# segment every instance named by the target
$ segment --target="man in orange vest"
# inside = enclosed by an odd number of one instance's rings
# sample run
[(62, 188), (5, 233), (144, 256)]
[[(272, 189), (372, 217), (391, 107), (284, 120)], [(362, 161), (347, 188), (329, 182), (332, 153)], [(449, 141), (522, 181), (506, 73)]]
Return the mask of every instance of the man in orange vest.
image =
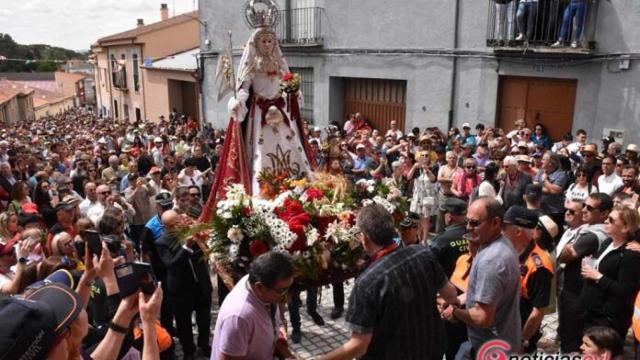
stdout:
[(548, 253), (542, 249), (533, 241), (532, 232), (538, 224), (538, 218), (535, 212), (518, 205), (514, 205), (505, 213), (503, 233), (512, 243), (519, 256), (521, 277), (521, 287), (520, 310), (523, 327), (522, 332), (522, 352), (531, 353), (536, 351), (538, 341), (541, 337), (540, 328), (544, 314), (544, 310), (550, 303), (551, 288), (554, 269)]

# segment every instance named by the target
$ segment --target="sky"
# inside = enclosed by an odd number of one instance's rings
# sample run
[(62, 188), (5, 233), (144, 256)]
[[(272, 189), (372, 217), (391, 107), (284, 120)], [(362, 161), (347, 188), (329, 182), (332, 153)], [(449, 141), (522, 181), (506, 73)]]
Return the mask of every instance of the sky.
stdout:
[(99, 38), (131, 29), (136, 27), (137, 18), (143, 18), (146, 25), (160, 20), (160, 3), (167, 3), (170, 16), (176, 15), (194, 10), (198, 3), (197, 0), (20, 0), (0, 0), (0, 33), (7, 33), (17, 42), (21, 44), (45, 44), (62, 47), (74, 50), (88, 50), (91, 44)]

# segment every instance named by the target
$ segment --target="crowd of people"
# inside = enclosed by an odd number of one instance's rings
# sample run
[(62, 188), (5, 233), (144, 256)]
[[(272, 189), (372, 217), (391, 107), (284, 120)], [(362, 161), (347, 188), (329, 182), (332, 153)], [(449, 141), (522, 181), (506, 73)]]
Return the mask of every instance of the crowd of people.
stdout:
[[(323, 358), (328, 359), (369, 358), (442, 359), (474, 358), (488, 341), (500, 339), (514, 352), (535, 353), (544, 316), (558, 310), (558, 340), (561, 352), (619, 356), (630, 325), (640, 341), (640, 319), (633, 318), (640, 271), (638, 145), (623, 146), (607, 136), (598, 144), (590, 142), (584, 129), (557, 139), (550, 139), (541, 123), (528, 127), (524, 120), (516, 121), (512, 130), (464, 123), (445, 132), (435, 127), (415, 128), (405, 134), (393, 120), (387, 132), (372, 128), (361, 113), (355, 113), (344, 124), (332, 123), (326, 129), (303, 124), (318, 170), (342, 176), (353, 182), (371, 178), (399, 191), (410, 203), (410, 212), (398, 225), (380, 205), (365, 206), (357, 216), (358, 238), (370, 260), (355, 282), (344, 318), (352, 331), (349, 341)], [(299, 294), (287, 294), (292, 331), (285, 329), (280, 305), (293, 280), (294, 271), (290, 256), (270, 251), (254, 261), (248, 274), (228, 294), (219, 290), (220, 310), (211, 340), (212, 285), (210, 267), (201, 247), (189, 238), (180, 243), (172, 230), (187, 218), (198, 219), (212, 185), (224, 142), (224, 131), (199, 126), (193, 119), (172, 114), (168, 119), (136, 125), (105, 120), (84, 109), (73, 109), (40, 122), (0, 129), (0, 295), (0, 312), (7, 321), (0, 329), (1, 344), (0, 357), (15, 358), (34, 353), (35, 358), (175, 358), (175, 338), (179, 341), (185, 360), (202, 354), (213, 359), (292, 357), (286, 340), (301, 341)], [(159, 286), (121, 296), (122, 266), (139, 262), (150, 263)], [(307, 290), (307, 310), (316, 324), (325, 324), (317, 310), (317, 289)], [(343, 283), (334, 283), (334, 320), (343, 315), (344, 298)], [(102, 249), (90, 250), (90, 233), (99, 233)]]
[[(636, 340), (640, 340), (639, 302), (640, 246), (637, 241), (640, 219), (638, 211), (638, 145), (628, 144), (625, 148), (610, 137), (602, 137), (598, 144), (588, 141), (587, 132), (581, 129), (560, 139), (550, 139), (541, 123), (528, 127), (524, 120), (516, 121), (513, 129), (491, 128), (483, 124), (455, 126), (445, 133), (436, 127), (415, 128), (405, 134), (393, 120), (385, 133), (371, 127), (361, 114), (353, 114), (342, 126), (334, 122), (326, 128), (308, 127), (306, 131), (321, 171), (342, 175), (354, 182), (370, 178), (400, 190), (410, 202), (410, 212), (397, 226), (391, 215), (378, 204), (363, 207), (357, 216), (358, 238), (371, 262), (357, 278), (349, 299), (345, 319), (352, 332), (349, 341), (321, 359), (381, 358), (432, 359), (476, 359), (496, 340), (502, 341), (504, 352), (529, 354), (537, 352), (544, 316), (558, 312), (557, 342), (561, 353), (590, 355), (594, 358), (623, 358), (623, 343), (632, 324)], [(245, 336), (242, 342), (228, 341), (248, 327), (267, 326), (272, 317), (248, 316), (242, 304), (276, 304), (293, 279), (292, 261), (270, 252), (256, 270), (243, 279), (245, 286), (232, 289), (233, 302), (223, 303), (214, 334), (216, 358), (258, 353), (271, 354), (287, 332), (272, 333), (276, 345)]]

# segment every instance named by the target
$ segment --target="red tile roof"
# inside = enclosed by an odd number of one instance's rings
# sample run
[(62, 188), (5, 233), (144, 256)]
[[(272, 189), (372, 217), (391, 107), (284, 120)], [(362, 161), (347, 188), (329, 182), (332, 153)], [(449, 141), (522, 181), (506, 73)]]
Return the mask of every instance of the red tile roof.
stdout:
[(183, 14), (172, 17), (165, 20), (134, 28), (130, 30), (108, 36), (98, 39), (97, 44), (93, 45), (102, 45), (107, 42), (122, 40), (134, 39), (139, 36), (185, 22), (197, 20), (199, 16), (199, 11), (193, 11), (188, 13)]

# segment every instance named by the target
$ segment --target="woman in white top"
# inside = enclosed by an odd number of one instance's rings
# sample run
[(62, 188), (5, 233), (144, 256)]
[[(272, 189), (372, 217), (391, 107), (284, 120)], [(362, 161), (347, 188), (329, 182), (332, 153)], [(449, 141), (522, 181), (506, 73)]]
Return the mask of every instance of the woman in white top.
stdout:
[(503, 201), (502, 198), (502, 194), (504, 187), (504, 181), (499, 182), (497, 178), (500, 169), (498, 165), (493, 162), (488, 162), (485, 168), (484, 176), (484, 180), (479, 184), (478, 189), (478, 197), (483, 197), (485, 196), (492, 197), (497, 200), (501, 205)]
[(565, 192), (565, 203), (573, 201), (583, 202), (584, 203), (589, 195), (589, 194), (598, 192), (597, 186), (591, 184), (588, 180), (588, 173), (584, 167), (581, 167), (576, 170), (576, 179), (574, 183), (569, 186)]
[(436, 214), (436, 210), (438, 209), (436, 193), (436, 177), (429, 167), (430, 159), (427, 152), (418, 152), (418, 160), (409, 171), (407, 178), (413, 180), (413, 194), (410, 205), (410, 211), (416, 213), (420, 216), (420, 225), (421, 229), (418, 236), (421, 243), (426, 243), (429, 235), (430, 223), (430, 219), (432, 215)]

